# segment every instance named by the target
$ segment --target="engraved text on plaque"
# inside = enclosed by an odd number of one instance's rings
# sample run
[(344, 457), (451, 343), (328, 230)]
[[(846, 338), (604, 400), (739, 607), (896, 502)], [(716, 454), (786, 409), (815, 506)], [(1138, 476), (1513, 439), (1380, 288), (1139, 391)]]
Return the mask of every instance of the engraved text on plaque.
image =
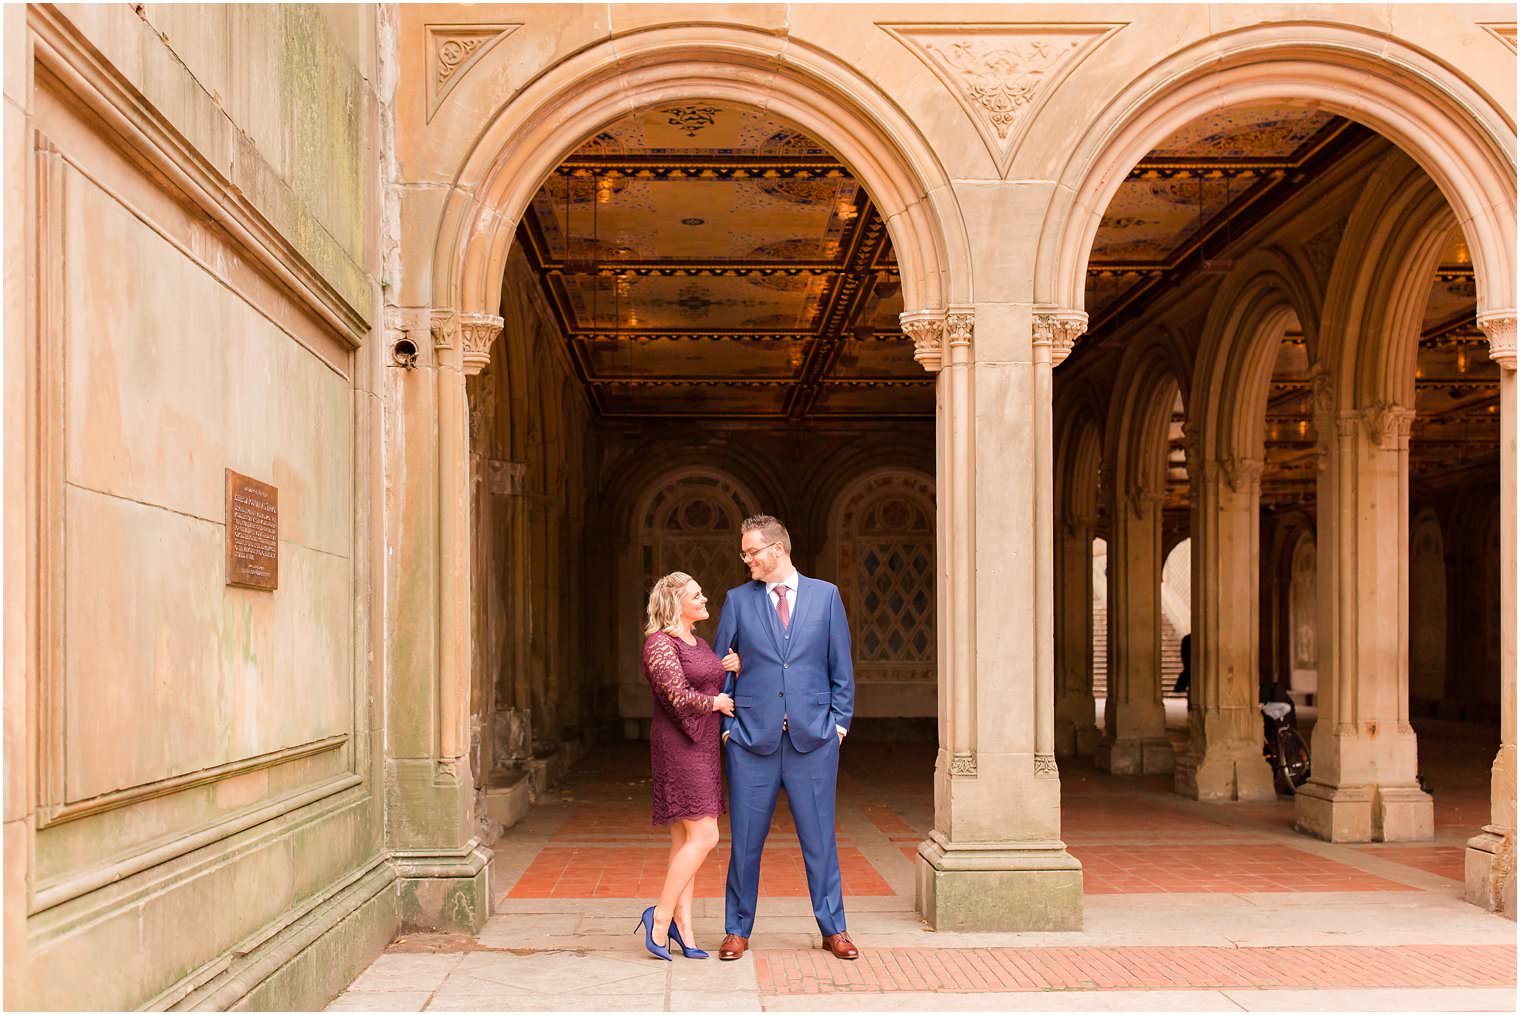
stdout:
[(275, 487), (227, 469), (225, 518), (226, 536), (226, 582), (230, 585), (250, 588), (274, 590), (278, 582), (278, 518), (277, 491)]

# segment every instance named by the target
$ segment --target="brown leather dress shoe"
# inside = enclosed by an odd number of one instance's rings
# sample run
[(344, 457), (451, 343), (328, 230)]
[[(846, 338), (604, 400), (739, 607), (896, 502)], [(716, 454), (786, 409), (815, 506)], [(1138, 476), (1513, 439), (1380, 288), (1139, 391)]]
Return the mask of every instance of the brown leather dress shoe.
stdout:
[(734, 934), (728, 934), (724, 938), (720, 946), (718, 955), (721, 960), (735, 960), (741, 957), (746, 950), (748, 945), (747, 939)]
[(837, 934), (829, 936), (823, 938), (821, 948), (830, 951), (836, 958), (849, 960), (858, 959), (859, 951), (845, 931)]

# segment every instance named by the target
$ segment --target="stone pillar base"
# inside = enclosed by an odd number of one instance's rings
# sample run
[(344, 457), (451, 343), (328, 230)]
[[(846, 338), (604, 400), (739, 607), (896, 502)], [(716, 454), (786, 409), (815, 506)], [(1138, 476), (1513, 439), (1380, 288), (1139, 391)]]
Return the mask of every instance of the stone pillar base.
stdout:
[(1180, 796), (1203, 801), (1273, 801), (1276, 795), (1271, 768), (1261, 754), (1260, 745), (1250, 742), (1225, 742), (1212, 745), (1202, 754), (1187, 752), (1177, 757), (1174, 775), (1174, 789)]
[(1516, 918), (1516, 891), (1514, 875), (1515, 846), (1513, 833), (1498, 826), (1488, 825), (1467, 843), (1465, 857), (1466, 900), (1492, 912), (1500, 912), (1512, 919)]
[(1101, 739), (1101, 735), (1095, 724), (1082, 725), (1068, 721), (1057, 720), (1055, 731), (1055, 753), (1057, 757), (1086, 756), (1094, 754)]
[(945, 842), (938, 832), (930, 832), (930, 838), (920, 845), (917, 863), (917, 910), (935, 931), (1077, 931), (1082, 927), (1082, 867), (1060, 841), (1017, 846), (993, 845), (964, 846)]
[(1433, 798), (1415, 785), (1391, 785), (1331, 786), (1311, 779), (1296, 793), (1296, 827), (1300, 831), (1331, 842), (1406, 841), (1426, 841), (1434, 838)]
[(415, 850), (398, 850), (393, 855), (397, 871), (400, 908), (400, 932), (445, 932), (474, 934), (480, 930), (491, 911), (490, 867), (491, 851), (474, 839), (458, 851), (434, 852)]
[(1164, 737), (1152, 738), (1122, 738), (1100, 741), (1095, 751), (1095, 763), (1098, 769), (1117, 775), (1150, 774), (1168, 774), (1174, 772), (1176, 756), (1169, 740)]

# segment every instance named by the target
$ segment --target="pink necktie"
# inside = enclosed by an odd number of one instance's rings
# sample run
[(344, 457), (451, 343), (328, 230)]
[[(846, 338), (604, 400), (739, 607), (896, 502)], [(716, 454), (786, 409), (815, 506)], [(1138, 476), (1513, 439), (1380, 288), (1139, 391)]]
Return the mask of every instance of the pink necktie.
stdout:
[(777, 595), (777, 613), (780, 621), (784, 629), (789, 628), (789, 609), (786, 598), (787, 586), (783, 585), (778, 585), (775, 590)]

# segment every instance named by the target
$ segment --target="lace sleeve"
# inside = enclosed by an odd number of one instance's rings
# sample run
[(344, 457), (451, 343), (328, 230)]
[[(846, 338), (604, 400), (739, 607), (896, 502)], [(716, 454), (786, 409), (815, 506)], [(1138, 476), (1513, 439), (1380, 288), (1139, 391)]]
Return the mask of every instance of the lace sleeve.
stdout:
[(643, 655), (644, 672), (656, 699), (681, 726), (688, 736), (695, 740), (701, 728), (700, 719), (713, 711), (714, 697), (695, 691), (689, 686), (671, 637), (657, 632), (646, 640)]

